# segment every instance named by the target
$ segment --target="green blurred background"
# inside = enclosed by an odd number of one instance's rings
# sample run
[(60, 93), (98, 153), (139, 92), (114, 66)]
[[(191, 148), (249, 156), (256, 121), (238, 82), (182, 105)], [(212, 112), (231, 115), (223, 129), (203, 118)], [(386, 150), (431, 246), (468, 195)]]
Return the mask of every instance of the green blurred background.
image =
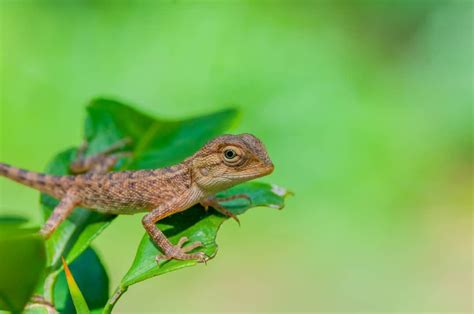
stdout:
[[(232, 132), (250, 132), (264, 139), (277, 170), (265, 180), (285, 186), (296, 192), (283, 211), (257, 208), (241, 218), (242, 226), (228, 221), (220, 231), (218, 257), (207, 265), (183, 270), (133, 286), (116, 307), (117, 312), (168, 311), (188, 312), (269, 311), (419, 312), (424, 311), (472, 312), (473, 274), (472, 192), (473, 18), (473, 4), (468, 1), (323, 1), (260, 3), (239, 1), (219, 2), (152, 1), (132, 3), (99, 1), (1, 1), (0, 124), (0, 160), (34, 170), (42, 170), (56, 152), (80, 143), (86, 102), (95, 97), (104, 96), (127, 102), (150, 114), (166, 118), (182, 118), (203, 114), (234, 105), (242, 110), (241, 123)], [(130, 265), (143, 232), (139, 216), (119, 217), (94, 243), (107, 266), (113, 288)], [(37, 224), (41, 221), (37, 192), (0, 179), (0, 214), (22, 214)]]

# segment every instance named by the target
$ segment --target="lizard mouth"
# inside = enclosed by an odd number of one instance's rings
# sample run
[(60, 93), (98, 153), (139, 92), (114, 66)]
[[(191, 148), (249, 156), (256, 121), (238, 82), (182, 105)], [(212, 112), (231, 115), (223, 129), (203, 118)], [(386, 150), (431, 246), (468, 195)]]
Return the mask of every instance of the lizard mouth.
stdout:
[(259, 169), (255, 175), (255, 178), (262, 177), (271, 174), (274, 170), (274, 165), (270, 162), (271, 163), (267, 164)]
[(244, 179), (244, 181), (250, 180), (268, 175), (272, 173), (274, 169), (274, 168), (273, 164), (251, 171), (246, 171), (245, 173), (235, 174), (228, 174), (224, 176), (225, 178), (229, 180), (240, 179)]
[(267, 175), (271, 174), (274, 170), (274, 165), (270, 159), (269, 158), (265, 158), (267, 159), (262, 162), (263, 166), (262, 164), (263, 175)]

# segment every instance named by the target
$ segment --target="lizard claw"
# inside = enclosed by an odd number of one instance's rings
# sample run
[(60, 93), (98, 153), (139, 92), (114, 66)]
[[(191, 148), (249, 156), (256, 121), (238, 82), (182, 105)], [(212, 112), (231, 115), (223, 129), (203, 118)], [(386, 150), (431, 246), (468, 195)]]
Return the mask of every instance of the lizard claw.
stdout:
[(159, 265), (161, 262), (173, 259), (184, 260), (197, 260), (198, 262), (202, 262), (206, 263), (209, 259), (209, 258), (205, 253), (201, 252), (191, 253), (187, 253), (194, 249), (203, 246), (202, 242), (197, 241), (185, 247), (182, 246), (189, 240), (187, 237), (183, 237), (178, 241), (177, 245), (171, 247), (165, 254), (156, 256), (156, 260)]

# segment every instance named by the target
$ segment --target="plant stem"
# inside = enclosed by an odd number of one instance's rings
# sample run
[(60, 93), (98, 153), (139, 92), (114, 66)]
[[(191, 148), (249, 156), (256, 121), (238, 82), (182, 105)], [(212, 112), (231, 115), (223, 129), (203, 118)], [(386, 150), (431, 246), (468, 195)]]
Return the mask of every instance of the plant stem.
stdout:
[(118, 286), (115, 291), (113, 295), (108, 301), (105, 307), (104, 306), (103, 313), (106, 314), (111, 313), (113, 308), (123, 294), (124, 293), (127, 291), (128, 287), (126, 287)]
[(45, 279), (44, 284), (43, 296), (46, 301), (52, 304), (53, 304), (54, 300), (53, 296), (54, 294), (54, 287), (56, 283), (57, 278), (59, 274), (59, 271), (56, 271), (49, 273)]

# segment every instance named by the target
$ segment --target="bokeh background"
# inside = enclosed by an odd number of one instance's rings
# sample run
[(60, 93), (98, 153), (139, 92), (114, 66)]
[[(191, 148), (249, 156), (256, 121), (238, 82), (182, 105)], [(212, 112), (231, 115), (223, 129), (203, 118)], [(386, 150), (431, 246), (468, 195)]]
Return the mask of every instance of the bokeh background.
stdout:
[[(285, 186), (296, 192), (282, 212), (265, 208), (254, 209), (241, 218), (242, 227), (230, 221), (222, 227), (218, 239), (221, 250), (210, 264), (174, 272), (133, 286), (116, 307), (117, 312), (169, 311), (186, 312), (272, 311), (419, 312), (472, 312), (473, 267), (472, 196), (473, 14), (471, 1), (332, 1), (276, 2), (230, 1), (226, 2), (148, 1), (111, 3), (107, 1), (2, 1), (0, 7), (0, 132), (0, 160), (34, 170), (42, 170), (54, 153), (80, 143), (86, 103), (96, 96), (106, 96), (127, 102), (148, 113), (165, 118), (185, 118), (236, 105), (242, 112), (240, 124), (232, 132), (251, 132), (264, 139), (277, 170), (265, 180)], [(114, 287), (131, 264), (142, 230), (139, 216), (118, 218), (94, 243), (106, 265)], [(0, 214), (19, 214), (30, 218), (33, 224), (41, 223), (37, 192), (0, 179)]]

